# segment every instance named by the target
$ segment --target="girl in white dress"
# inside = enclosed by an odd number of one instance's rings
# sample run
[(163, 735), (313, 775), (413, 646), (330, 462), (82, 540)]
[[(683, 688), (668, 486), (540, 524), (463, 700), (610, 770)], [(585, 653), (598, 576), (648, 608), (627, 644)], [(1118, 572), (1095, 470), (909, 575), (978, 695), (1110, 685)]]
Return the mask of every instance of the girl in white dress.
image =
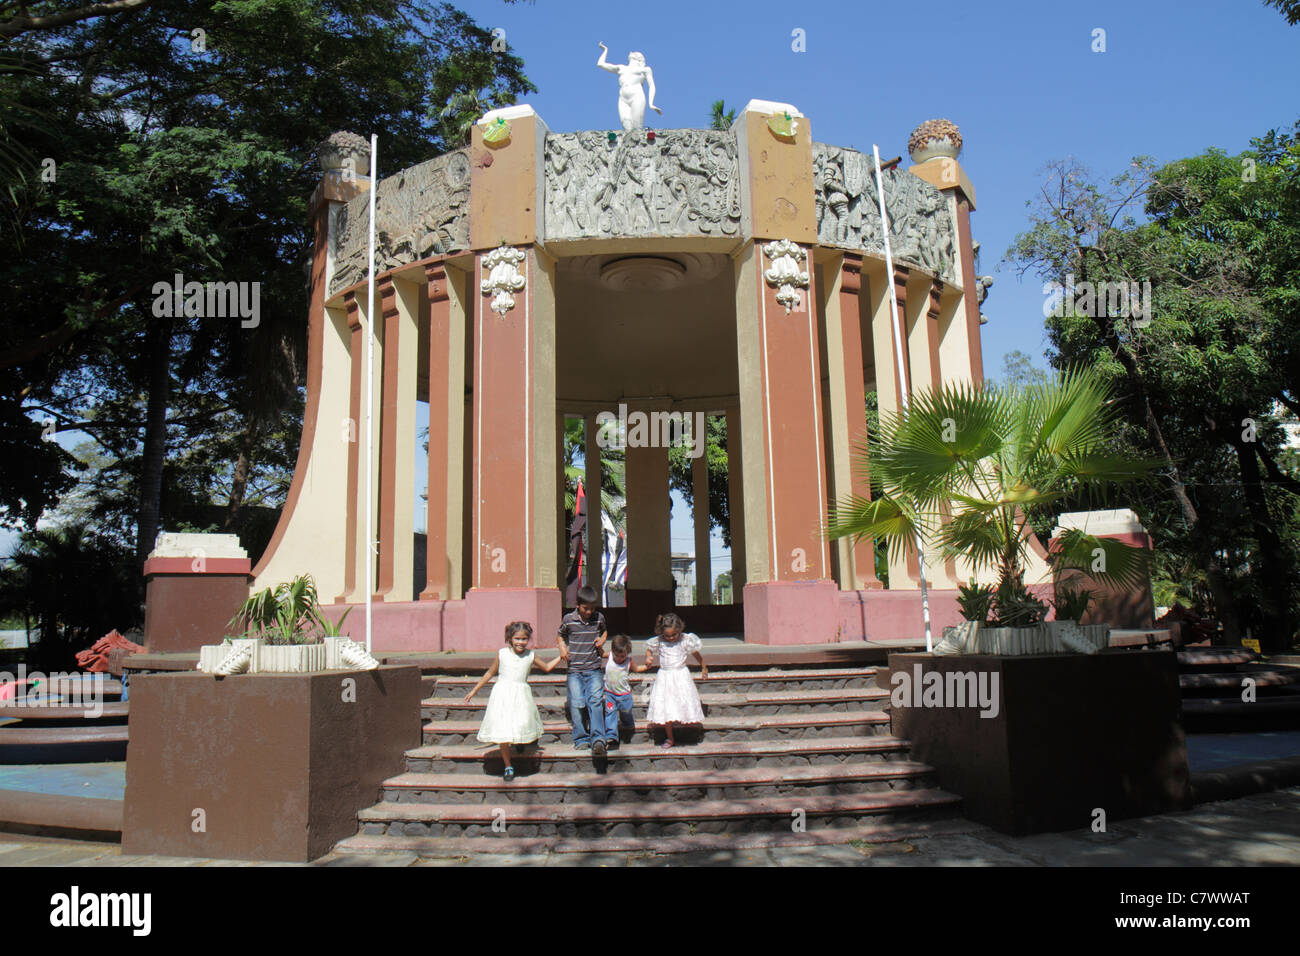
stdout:
[(684, 622), (675, 614), (659, 615), (656, 624), (656, 636), (647, 642), (645, 663), (648, 668), (658, 655), (659, 669), (650, 691), (647, 713), (647, 724), (664, 727), (666, 739), (662, 746), (668, 748), (674, 747), (674, 728), (676, 724), (702, 724), (704, 716), (700, 699), (693, 680), (686, 665), (688, 656), (692, 654), (701, 666), (701, 680), (708, 680), (708, 671), (701, 654), (702, 642), (696, 634), (684, 633)]
[[(542, 735), (543, 725), (527, 679), (535, 654), (527, 648), (533, 634), (531, 626), (525, 622), (513, 622), (505, 627), (505, 647), (498, 651), (497, 660), (492, 663), (477, 684), (463, 698), (467, 704), (498, 673), (500, 677), (493, 686), (478, 735), (480, 742), (498, 744), (505, 767), (504, 780), (511, 781), (515, 775), (511, 758), (511, 744), (532, 744)], [(538, 665), (543, 672), (549, 673), (561, 662), (558, 654), (555, 659)]]

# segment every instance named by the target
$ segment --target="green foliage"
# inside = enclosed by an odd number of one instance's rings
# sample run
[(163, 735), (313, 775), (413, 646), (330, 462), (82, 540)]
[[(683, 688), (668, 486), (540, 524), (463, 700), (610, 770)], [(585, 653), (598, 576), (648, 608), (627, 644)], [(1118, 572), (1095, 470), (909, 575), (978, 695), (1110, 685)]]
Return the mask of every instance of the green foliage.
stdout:
[(1054, 606), (1056, 613), (1056, 619), (1062, 621), (1080, 621), (1094, 597), (1093, 591), (1084, 588), (1056, 587)]
[[(153, 0), (128, 14), (97, 16), (49, 29), (18, 29), (0, 59), (0, 166), (12, 199), (12, 228), (0, 228), (0, 283), (10, 294), (0, 321), (0, 367), (7, 371), (0, 399), (0, 522), (30, 526), (73, 487), (76, 463), (57, 443), (41, 441), (38, 420), (52, 417), (60, 431), (79, 430), (94, 444), (76, 456), (88, 467), (72, 507), (145, 553), (155, 531), (188, 523), (238, 533), (254, 558), (269, 538), (296, 460), (304, 395), (307, 295), (303, 271), (313, 239), (307, 203), (321, 176), (313, 160), (314, 146), (335, 130), (380, 131), (380, 172), (402, 169), (458, 145), (469, 107), (504, 105), (533, 88), (515, 54), (492, 49), (493, 34), (453, 7), (424, 0)], [(178, 272), (188, 281), (260, 282), (259, 323), (245, 328), (237, 318), (155, 317), (155, 283), (170, 283)], [(55, 161), (53, 182), (42, 177), (44, 157)], [(204, 31), (203, 49), (192, 43), (195, 29)], [(32, 14), (47, 12), (48, 4), (28, 4)]]
[(996, 589), (994, 585), (978, 585), (973, 579), (967, 584), (959, 584), (957, 602), (964, 620), (984, 624), (989, 620), (992, 610)]
[(729, 130), (736, 120), (736, 109), (727, 110), (724, 100), (720, 99), (711, 104), (711, 119), (710, 128), (714, 130)]
[[(705, 417), (705, 455), (708, 471), (709, 511), (710, 530), (718, 530), (726, 547), (731, 547), (731, 529), (729, 511), (729, 476), (726, 446), (727, 438), (727, 425), (725, 415)], [(674, 446), (669, 450), (670, 486), (680, 494), (689, 508), (694, 509), (693, 459), (688, 448)]]
[(1017, 573), (1003, 576), (998, 583), (993, 603), (993, 611), (990, 621), (991, 627), (1030, 627), (1044, 620), (1048, 606), (1032, 594), (1024, 584), (1022, 574)]
[(259, 638), (272, 645), (295, 645), (319, 643), (322, 637), (338, 637), (342, 619), (336, 624), (322, 614), (315, 583), (311, 575), (301, 575), (288, 582), (257, 592), (244, 602), (230, 622), (230, 627), (242, 630), (248, 638)]
[[(1111, 449), (1115, 420), (1110, 390), (1103, 377), (1089, 369), (1074, 369), (1038, 386), (1004, 389), (954, 384), (916, 394), (908, 416), (884, 415), (868, 446), (873, 497), (849, 496), (829, 512), (828, 537), (883, 537), (896, 560), (903, 560), (918, 538), (938, 548), (944, 558), (962, 556), (976, 568), (993, 570), (999, 577), (998, 615), (1002, 620), (1032, 616), (1033, 604), (1021, 581), (1030, 545), (1030, 516), (1055, 512), (1062, 499), (1093, 499), (1116, 487), (1135, 483), (1147, 473), (1151, 463), (1115, 454)], [(1144, 551), (1076, 532), (1062, 536), (1061, 566), (1080, 569), (1100, 580), (1132, 585), (1146, 577)], [(1107, 561), (1099, 568), (1092, 559), (1096, 549), (1103, 548)]]

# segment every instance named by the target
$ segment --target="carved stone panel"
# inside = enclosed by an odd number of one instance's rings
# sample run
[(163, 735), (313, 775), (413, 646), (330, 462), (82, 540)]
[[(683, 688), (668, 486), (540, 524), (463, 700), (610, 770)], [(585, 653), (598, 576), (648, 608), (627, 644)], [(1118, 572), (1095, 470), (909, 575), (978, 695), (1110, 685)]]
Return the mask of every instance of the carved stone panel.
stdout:
[[(469, 247), (469, 218), (470, 168), (468, 150), (459, 150), (407, 169), (379, 182), (376, 198), (376, 273), (435, 255), (465, 250)], [(365, 278), (367, 266), (368, 196), (363, 194), (346, 204), (338, 218), (338, 228), (332, 237), (335, 267), (330, 286), (330, 295)]]
[(736, 139), (729, 131), (685, 130), (656, 130), (654, 143), (642, 131), (618, 134), (612, 147), (607, 132), (593, 131), (547, 135), (545, 145), (545, 229), (548, 240), (631, 236), (738, 236), (740, 229), (740, 172)]
[[(873, 157), (854, 150), (813, 143), (814, 185), (819, 242), (825, 245), (862, 250), (877, 257), (883, 254)], [(947, 201), (941, 191), (908, 172), (896, 169), (886, 170), (882, 179), (890, 225), (890, 240), (893, 257), (949, 281), (954, 281), (955, 233)]]

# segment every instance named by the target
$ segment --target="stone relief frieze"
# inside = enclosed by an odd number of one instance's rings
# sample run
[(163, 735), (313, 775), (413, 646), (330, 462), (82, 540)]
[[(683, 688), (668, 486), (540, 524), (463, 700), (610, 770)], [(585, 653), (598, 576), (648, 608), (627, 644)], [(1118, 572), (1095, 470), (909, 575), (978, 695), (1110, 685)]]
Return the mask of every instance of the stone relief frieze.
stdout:
[[(872, 157), (854, 150), (813, 143), (815, 200), (819, 242), (826, 245), (862, 250), (875, 255), (884, 256)], [(948, 281), (955, 281), (955, 231), (945, 195), (935, 187), (908, 172), (897, 168), (885, 171), (883, 178), (886, 207), (889, 216), (891, 250), (895, 260), (917, 266)]]
[[(470, 164), (467, 150), (459, 150), (407, 169), (380, 181), (376, 196), (376, 273), (432, 256), (468, 249), (469, 241)], [(368, 248), (368, 196), (363, 194), (346, 203), (337, 219), (338, 228), (332, 235), (334, 270), (330, 284), (330, 294), (360, 281), (366, 277)]]
[(685, 129), (656, 131), (653, 143), (644, 133), (618, 134), (612, 147), (607, 132), (593, 131), (547, 135), (545, 147), (545, 230), (548, 240), (645, 235), (735, 237), (740, 231), (740, 173), (736, 140), (730, 132)]

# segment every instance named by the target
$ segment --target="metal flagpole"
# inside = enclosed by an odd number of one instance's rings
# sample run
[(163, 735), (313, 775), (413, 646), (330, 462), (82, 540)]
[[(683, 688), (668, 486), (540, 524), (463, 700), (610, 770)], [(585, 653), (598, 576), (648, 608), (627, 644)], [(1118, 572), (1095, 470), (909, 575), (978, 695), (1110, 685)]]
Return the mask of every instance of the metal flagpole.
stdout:
[[(878, 145), (873, 144), (873, 150), (879, 209), (887, 272), (886, 279), (890, 294), (891, 313), (895, 346), (895, 363), (901, 401), (903, 418), (907, 418), (910, 412), (910, 380), (907, 375), (903, 347), (902, 329), (899, 318), (888, 223), (883, 188), (883, 176)], [(926, 569), (922, 538), (919, 526), (915, 526), (917, 556), (926, 645), (927, 653), (933, 650)]]
[(377, 167), (377, 134), (371, 134), (369, 201), (367, 344), (365, 385), (367, 398), (366, 409), (365, 548), (366, 552), (365, 607), (366, 653), (372, 653), (372, 629), (375, 547), (373, 525), (373, 423), (373, 362), (374, 358), (375, 308), (374, 290), (375, 272)]

